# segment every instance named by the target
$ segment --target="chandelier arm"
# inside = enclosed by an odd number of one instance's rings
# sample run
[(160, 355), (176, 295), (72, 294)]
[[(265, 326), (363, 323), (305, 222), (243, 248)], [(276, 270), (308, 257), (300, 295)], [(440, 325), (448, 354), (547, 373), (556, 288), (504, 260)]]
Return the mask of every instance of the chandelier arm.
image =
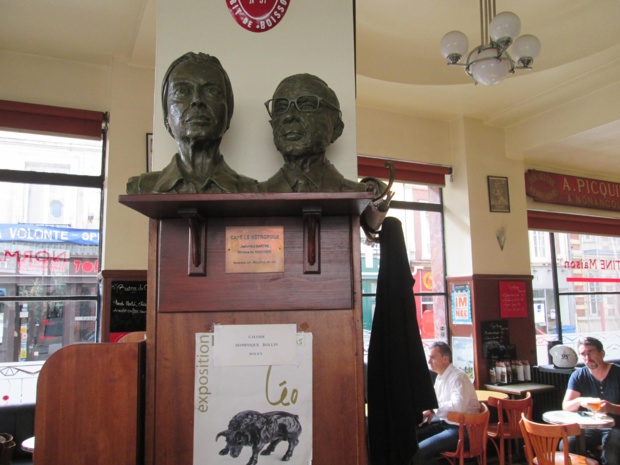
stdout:
[(466, 68), (469, 69), (469, 67), (475, 63), (485, 61), (489, 61), (493, 60), (498, 61), (508, 61), (511, 66), (511, 71), (509, 72), (514, 72), (514, 68), (521, 69), (514, 61), (510, 56), (504, 55), (503, 57), (501, 56), (482, 57), (471, 61), (468, 60), (465, 64)]
[(486, 43), (485, 40), (485, 24), (484, 7), (484, 3), (488, 0), (480, 0), (480, 33), (481, 37), (480, 39), (482, 44)]

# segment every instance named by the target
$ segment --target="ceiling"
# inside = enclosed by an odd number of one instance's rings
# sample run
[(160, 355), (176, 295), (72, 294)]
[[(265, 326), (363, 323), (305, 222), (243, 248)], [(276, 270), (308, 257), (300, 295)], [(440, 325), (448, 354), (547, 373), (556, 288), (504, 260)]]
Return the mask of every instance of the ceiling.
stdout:
[[(521, 18), (522, 32), (537, 35), (542, 42), (542, 53), (535, 61), (533, 71), (519, 71), (499, 85), (490, 87), (473, 84), (460, 67), (447, 67), (439, 52), (439, 41), (448, 30), (461, 30), (469, 37), (470, 49), (480, 42), (478, 1), (473, 0), (356, 0), (357, 104), (414, 116), (448, 120), (463, 116), (476, 118), (491, 126), (509, 128), (554, 112), (561, 112), (566, 103), (590, 98), (609, 88), (610, 96), (617, 101), (620, 78), (620, 1), (610, 0), (497, 0), (497, 11), (513, 10)], [(156, 0), (39, 0), (0, 0), (0, 49), (90, 63), (109, 64), (113, 56), (139, 67), (154, 67), (155, 51)], [(584, 111), (578, 118), (588, 120), (588, 124), (572, 124), (563, 136), (530, 145), (520, 156), (529, 164), (563, 167), (571, 171), (602, 174), (608, 178), (620, 178), (620, 113), (602, 115), (595, 111)]]

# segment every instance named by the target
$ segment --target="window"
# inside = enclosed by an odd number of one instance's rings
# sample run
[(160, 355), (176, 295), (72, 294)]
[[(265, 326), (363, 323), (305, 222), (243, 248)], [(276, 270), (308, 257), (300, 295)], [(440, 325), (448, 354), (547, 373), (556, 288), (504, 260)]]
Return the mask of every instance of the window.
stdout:
[[(447, 298), (445, 282), (445, 268), (443, 232), (443, 212), (441, 188), (414, 182), (394, 182), (392, 189), (395, 193), (388, 215), (399, 219), (402, 223), (412, 276), (415, 280), (413, 289), (416, 304), (417, 320), (424, 343), (437, 339), (447, 340)], [(380, 244), (369, 243), (362, 232), (362, 244), (361, 248), (363, 325), (365, 336), (364, 344), (367, 350), (376, 300), (376, 288), (380, 258)], [(406, 175), (414, 170), (401, 163), (397, 173)], [(438, 176), (431, 181), (443, 183), (443, 178), (450, 170), (438, 172)], [(368, 171), (364, 171), (360, 165), (359, 172), (363, 175), (373, 175)], [(372, 164), (377, 159), (364, 159)], [(417, 170), (417, 175), (424, 170)], [(420, 179), (424, 181), (431, 179)]]
[(544, 262), (548, 262), (550, 260), (549, 253), (549, 247), (547, 246), (548, 240), (545, 233), (541, 231), (531, 231), (530, 236), (530, 241), (531, 255), (532, 261)]
[[(530, 230), (530, 252), (533, 283), (537, 340), (538, 364), (549, 364), (547, 354), (549, 341), (560, 341), (577, 349), (576, 344), (580, 336), (594, 336), (602, 341), (606, 351), (606, 358), (620, 358), (620, 348), (617, 343), (620, 332), (620, 318), (617, 310), (620, 305), (620, 237), (589, 234), (577, 232), (547, 232)], [(549, 257), (549, 261), (539, 259), (542, 248)]]
[(102, 195), (104, 176), (106, 114), (101, 113), (0, 101), (0, 198), (12, 200), (5, 203), (0, 211), (0, 342), (0, 363), (17, 362), (33, 363), (45, 360), (55, 351), (68, 344), (96, 340), (98, 328), (98, 281)]

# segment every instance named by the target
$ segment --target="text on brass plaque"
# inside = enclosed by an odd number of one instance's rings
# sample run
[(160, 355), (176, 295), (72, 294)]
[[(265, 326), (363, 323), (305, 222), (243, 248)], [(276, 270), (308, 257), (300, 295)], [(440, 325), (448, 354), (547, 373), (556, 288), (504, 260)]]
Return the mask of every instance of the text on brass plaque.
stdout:
[(283, 226), (271, 226), (269, 227), (226, 227), (226, 273), (251, 273), (284, 272), (284, 243)]

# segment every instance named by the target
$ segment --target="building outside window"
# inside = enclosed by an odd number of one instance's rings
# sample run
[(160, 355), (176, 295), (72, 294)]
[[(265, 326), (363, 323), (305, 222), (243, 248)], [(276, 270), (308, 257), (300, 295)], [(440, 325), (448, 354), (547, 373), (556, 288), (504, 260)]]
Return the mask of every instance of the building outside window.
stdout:
[[(0, 367), (17, 367), (26, 372), (33, 371), (27, 367), (39, 364), (61, 347), (78, 342), (93, 342), (97, 340), (99, 313), (98, 281), (103, 180), (105, 153), (105, 114), (97, 113), (99, 120), (90, 122), (91, 132), (71, 129), (72, 123), (63, 125), (69, 130), (34, 131), (28, 129), (0, 128), (0, 197), (6, 199), (0, 212)], [(15, 105), (29, 109), (30, 105), (0, 102), (0, 127), (7, 119), (3, 111), (7, 110), (11, 121), (18, 120), (12, 111)], [(2, 392), (5, 403), (19, 402)], [(31, 114), (26, 120), (37, 120)], [(72, 110), (58, 109), (62, 113)]]
[(548, 364), (548, 346), (551, 341), (559, 341), (575, 348), (579, 338), (585, 336), (594, 336), (603, 342), (608, 359), (620, 359), (620, 317), (617, 312), (620, 305), (620, 237), (573, 233), (530, 231), (530, 256), (533, 285), (538, 364)]
[[(402, 182), (394, 182), (392, 189), (395, 193), (388, 215), (397, 218), (401, 221), (409, 258), (410, 269), (415, 282), (413, 289), (416, 305), (417, 319), (423, 341), (425, 345), (437, 339), (447, 340), (447, 301), (445, 281), (445, 271), (443, 221), (441, 188), (425, 185)], [(367, 241), (362, 233), (361, 251), (363, 324), (365, 336), (364, 345), (367, 350), (376, 302), (376, 288), (380, 259), (380, 245)]]

